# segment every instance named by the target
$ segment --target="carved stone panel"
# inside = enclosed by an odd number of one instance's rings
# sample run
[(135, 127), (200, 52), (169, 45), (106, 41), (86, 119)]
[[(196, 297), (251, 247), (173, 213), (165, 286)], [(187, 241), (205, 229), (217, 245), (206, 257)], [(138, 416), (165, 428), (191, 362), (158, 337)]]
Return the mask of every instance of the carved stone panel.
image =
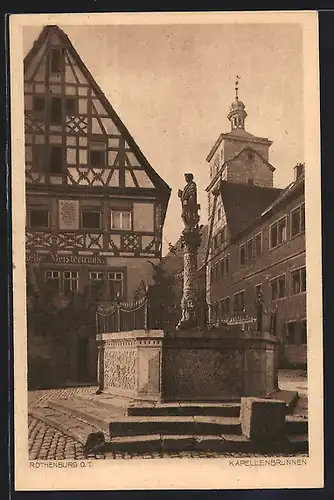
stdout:
[(116, 388), (135, 391), (137, 387), (137, 376), (136, 363), (137, 357), (135, 349), (121, 349), (123, 348), (111, 349), (106, 347), (104, 354), (104, 385), (106, 389)]
[(235, 350), (207, 349), (168, 349), (164, 354), (163, 372), (164, 380), (164, 397), (174, 399), (216, 399), (233, 396), (237, 397), (241, 395), (243, 390), (243, 351)]

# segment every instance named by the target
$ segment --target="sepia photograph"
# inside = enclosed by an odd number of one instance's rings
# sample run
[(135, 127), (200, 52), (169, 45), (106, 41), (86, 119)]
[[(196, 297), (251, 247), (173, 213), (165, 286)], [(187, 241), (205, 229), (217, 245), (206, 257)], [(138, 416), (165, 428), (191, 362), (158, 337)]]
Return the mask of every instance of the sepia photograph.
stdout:
[(11, 55), (14, 317), (15, 394), (14, 399), (16, 482), (21, 489), (76, 489), (196, 488), (320, 487), (322, 483), (322, 334), (320, 172), (317, 14), (308, 11), (296, 13), (118, 14), (12, 15), (10, 36), (15, 42)]

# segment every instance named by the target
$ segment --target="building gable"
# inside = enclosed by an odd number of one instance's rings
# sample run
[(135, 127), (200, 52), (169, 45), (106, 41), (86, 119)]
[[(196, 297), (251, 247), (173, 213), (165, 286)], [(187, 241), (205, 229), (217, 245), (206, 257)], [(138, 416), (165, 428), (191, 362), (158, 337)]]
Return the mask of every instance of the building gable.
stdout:
[(66, 184), (76, 186), (89, 186), (129, 190), (129, 194), (144, 189), (149, 194), (159, 193), (165, 200), (165, 210), (170, 196), (170, 188), (150, 165), (124, 124), (95, 81), (65, 33), (56, 26), (46, 26), (25, 59), (24, 64), (25, 94), (26, 160), (26, 180), (30, 183)]

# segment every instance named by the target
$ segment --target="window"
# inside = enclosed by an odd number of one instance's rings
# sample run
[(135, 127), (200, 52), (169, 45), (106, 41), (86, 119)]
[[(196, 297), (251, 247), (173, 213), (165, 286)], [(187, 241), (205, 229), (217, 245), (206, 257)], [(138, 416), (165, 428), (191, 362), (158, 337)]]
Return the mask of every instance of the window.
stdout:
[(77, 114), (77, 100), (74, 98), (66, 98), (65, 103), (65, 108), (67, 117), (68, 116), (72, 116)]
[(279, 245), (285, 242), (287, 238), (287, 223), (286, 216), (285, 216), (270, 226), (270, 248), (274, 248)]
[(101, 225), (101, 213), (98, 211), (83, 211), (82, 214), (82, 228), (85, 229), (100, 229)]
[(55, 74), (60, 72), (63, 66), (64, 56), (64, 49), (60, 48), (54, 48), (51, 50), (50, 69), (51, 73)]
[(49, 165), (50, 173), (55, 174), (62, 173), (63, 169), (63, 162), (64, 152), (62, 146), (53, 146), (51, 147), (50, 156), (50, 163)]
[(111, 229), (130, 230), (131, 228), (131, 211), (126, 211), (112, 210), (111, 215)]
[(94, 297), (98, 297), (103, 288), (103, 272), (101, 271), (92, 271), (94, 272), (89, 272), (89, 282), (90, 290), (92, 294)]
[(50, 119), (50, 123), (53, 125), (60, 125), (62, 122), (62, 102), (61, 98), (57, 97), (53, 97), (51, 100)]
[(234, 295), (233, 312), (235, 314), (239, 314), (243, 312), (244, 311), (245, 303), (245, 292), (243, 291)]
[(220, 277), (224, 277), (229, 273), (230, 261), (230, 256), (228, 255), (221, 259), (221, 260), (219, 264), (220, 266)]
[(301, 344), (307, 344), (307, 324), (306, 320), (302, 320), (301, 323), (301, 338), (300, 340)]
[(220, 301), (220, 316), (222, 319), (226, 319), (229, 315), (230, 314), (230, 310), (229, 297), (226, 297), (226, 298)]
[(260, 233), (255, 236), (254, 247), (254, 256), (255, 258), (259, 257), (262, 253), (262, 233)]
[(60, 291), (60, 272), (58, 271), (45, 271), (45, 281), (47, 285), (47, 286), (56, 291)]
[(241, 266), (246, 264), (246, 244), (244, 244), (240, 246), (240, 264)]
[(254, 159), (254, 155), (252, 151), (248, 151), (248, 160), (250, 160), (250, 161)]
[(253, 239), (252, 239), (247, 242), (247, 261), (249, 262), (253, 257)]
[(252, 178), (248, 178), (247, 180), (247, 184), (250, 185), (254, 185), (254, 179)]
[(285, 281), (285, 275), (283, 275), (276, 278), (270, 282), (271, 290), (271, 299), (274, 301), (281, 298), (285, 297), (286, 292)]
[(106, 146), (105, 142), (99, 141), (95, 141), (97, 142), (93, 142), (90, 144), (89, 157), (89, 163), (92, 165), (97, 165), (101, 166), (106, 164)]
[(48, 228), (49, 226), (49, 208), (35, 207), (29, 209), (29, 227), (32, 229), (37, 229)]
[(292, 272), (291, 271), (292, 288), (291, 292), (293, 296), (294, 295), (305, 292), (306, 290), (306, 267), (304, 267)]
[(253, 259), (259, 257), (262, 253), (262, 233), (258, 233), (256, 236), (247, 241), (247, 243), (240, 245), (240, 266), (245, 265)]
[(302, 205), (291, 212), (291, 237), (293, 237), (305, 231), (305, 204), (302, 204)]
[(78, 286), (78, 272), (76, 271), (64, 271), (63, 274), (63, 290), (64, 294), (72, 293), (73, 292), (77, 292), (79, 287)]
[(296, 337), (295, 333), (296, 327), (296, 321), (286, 322), (287, 332), (287, 338), (286, 341), (288, 342), (286, 343), (291, 345), (296, 343)]
[(109, 294), (111, 298), (115, 298), (118, 296), (122, 297), (123, 293), (123, 280), (124, 276), (122, 272), (108, 272), (108, 288)]
[(262, 284), (259, 284), (254, 287), (255, 291), (255, 297), (256, 297), (260, 296), (258, 295), (262, 293)]
[(36, 112), (44, 112), (45, 108), (45, 98), (43, 97), (34, 96), (33, 99), (33, 110)]
[(307, 344), (307, 324), (306, 320), (300, 320), (296, 321), (291, 321), (286, 323), (287, 333), (287, 344), (294, 345), (300, 345)]

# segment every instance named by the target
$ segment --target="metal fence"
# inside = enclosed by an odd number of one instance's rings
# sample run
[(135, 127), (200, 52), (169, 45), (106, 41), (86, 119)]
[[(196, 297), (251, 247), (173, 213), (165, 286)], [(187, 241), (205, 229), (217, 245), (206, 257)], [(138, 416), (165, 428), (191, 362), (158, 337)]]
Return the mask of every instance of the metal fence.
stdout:
[(137, 330), (148, 329), (148, 301), (146, 297), (144, 297), (138, 301), (126, 302), (115, 302), (114, 304), (107, 306), (99, 305), (96, 315), (96, 325), (97, 333), (107, 333)]

